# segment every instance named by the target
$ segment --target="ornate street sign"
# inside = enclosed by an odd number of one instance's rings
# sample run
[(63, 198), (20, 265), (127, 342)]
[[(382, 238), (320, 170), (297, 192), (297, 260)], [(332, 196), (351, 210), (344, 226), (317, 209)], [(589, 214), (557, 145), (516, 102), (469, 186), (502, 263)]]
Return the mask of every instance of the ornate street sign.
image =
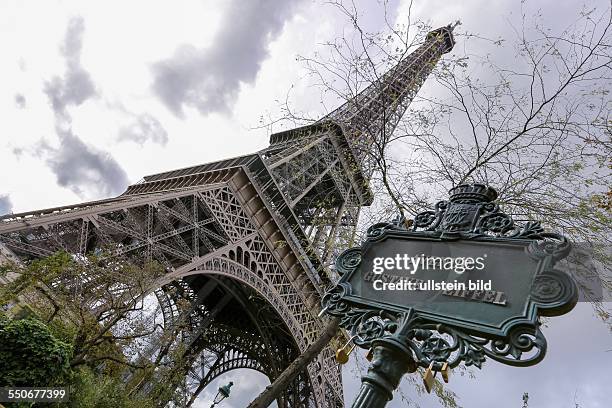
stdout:
[(503, 363), (518, 366), (534, 365), (543, 359), (547, 343), (539, 328), (539, 315), (553, 316), (569, 312), (577, 302), (577, 288), (572, 278), (564, 272), (554, 268), (556, 262), (568, 255), (571, 247), (567, 239), (559, 234), (545, 233), (538, 222), (530, 222), (520, 227), (493, 202), (497, 196), (496, 190), (481, 184), (460, 185), (451, 190), (450, 200), (438, 202), (434, 210), (418, 214), (409, 231), (403, 219), (393, 223), (378, 223), (369, 228), (366, 240), (361, 247), (347, 250), (337, 259), (336, 268), (343, 278), (324, 296), (323, 305), (325, 313), (341, 318), (341, 325), (350, 332), (356, 345), (372, 349), (377, 368), (372, 368), (363, 381), (380, 386), (377, 371), (391, 370), (384, 352), (405, 356), (412, 365), (425, 367), (436, 372), (463, 363), (480, 367), (487, 357)]

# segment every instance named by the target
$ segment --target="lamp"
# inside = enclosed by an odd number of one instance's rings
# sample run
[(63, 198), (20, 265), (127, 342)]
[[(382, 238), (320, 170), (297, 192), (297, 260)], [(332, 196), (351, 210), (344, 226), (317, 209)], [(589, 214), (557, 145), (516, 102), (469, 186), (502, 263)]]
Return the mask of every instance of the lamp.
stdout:
[(222, 401), (230, 396), (230, 389), (233, 385), (233, 382), (230, 381), (227, 385), (219, 387), (216, 395), (211, 406), (211, 408), (215, 407), (218, 404)]

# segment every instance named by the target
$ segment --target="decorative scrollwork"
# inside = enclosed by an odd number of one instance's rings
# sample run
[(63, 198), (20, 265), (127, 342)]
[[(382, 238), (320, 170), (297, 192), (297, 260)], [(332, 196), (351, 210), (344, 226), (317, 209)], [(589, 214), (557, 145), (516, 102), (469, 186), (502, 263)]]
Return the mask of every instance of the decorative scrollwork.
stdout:
[(538, 302), (549, 303), (558, 299), (563, 293), (563, 287), (560, 281), (546, 274), (541, 274), (535, 278), (532, 288), (531, 294), (533, 299)]
[(559, 234), (551, 233), (540, 233), (538, 236), (539, 239), (532, 242), (528, 248), (528, 252), (537, 259), (549, 256), (555, 261), (557, 261), (567, 256), (571, 249), (571, 245), (568, 239)]
[(327, 291), (322, 300), (322, 305), (323, 303), (325, 309), (328, 314), (338, 316), (342, 316), (350, 310), (350, 306), (344, 298), (350, 291), (350, 286), (343, 283), (338, 284), (328, 291)]
[[(546, 342), (545, 338), (538, 327), (535, 328), (524, 326), (514, 328), (510, 333), (507, 340), (499, 340), (491, 341), (489, 350), (485, 351), (488, 357), (509, 365), (520, 366), (532, 365), (542, 360), (544, 357), (546, 349)], [(525, 353), (532, 351), (534, 348), (537, 352), (527, 358), (523, 358)]]
[(350, 248), (342, 253), (336, 260), (336, 270), (340, 276), (352, 271), (360, 265), (361, 259), (361, 248)]
[(354, 343), (361, 345), (368, 343), (377, 338), (384, 336), (386, 323), (378, 319), (378, 314), (371, 311), (359, 310), (359, 308), (342, 320), (342, 325), (351, 328), (350, 332), (352, 336), (358, 336)]
[(369, 227), (366, 233), (368, 239), (375, 239), (383, 235), (384, 231), (387, 229), (390, 224), (388, 223), (376, 223)]
[[(542, 239), (544, 231), (539, 222), (531, 221), (521, 226), (516, 226), (511, 216), (504, 213), (494, 201), (498, 193), (493, 189), (482, 184), (466, 184), (455, 187), (450, 191), (451, 195), (449, 200), (436, 203), (434, 211), (428, 210), (415, 215), (412, 231), (429, 231), (436, 232), (443, 236), (447, 234), (459, 234), (464, 238), (471, 239), (482, 236), (488, 236), (515, 239)], [(375, 224), (377, 237), (381, 236), (384, 231), (380, 224)]]
[(437, 217), (436, 212), (432, 211), (425, 211), (420, 213), (415, 216), (413, 225), (413, 229), (422, 228), (427, 228), (433, 224)]
[[(572, 280), (565, 272), (554, 269), (549, 269), (536, 276), (532, 285), (531, 294), (532, 301), (537, 303), (542, 315), (558, 315), (560, 306), (562, 311), (570, 310), (576, 304), (578, 296), (575, 284)], [(549, 312), (553, 309), (553, 313)]]
[(462, 360), (466, 366), (474, 365), (480, 369), (482, 367), (482, 363), (486, 360), (485, 353), (483, 349), (478, 347), (474, 344), (472, 344), (466, 347), (466, 351), (463, 355)]
[(413, 220), (413, 224), (412, 231), (422, 230), (431, 231), (436, 231), (449, 205), (449, 201), (438, 201), (434, 207), (434, 211), (428, 210), (417, 214)]
[(391, 326), (396, 319), (396, 316), (390, 313), (382, 311), (377, 311), (366, 309), (354, 309), (341, 320), (341, 326), (346, 327), (352, 336), (356, 336), (355, 344), (365, 348), (370, 347), (372, 341), (376, 339), (381, 338), (392, 333), (393, 326)]
[(476, 232), (485, 233), (485, 234), (489, 232), (500, 236), (513, 229), (514, 223), (511, 217), (506, 214), (501, 212), (496, 212), (482, 217), (479, 223), (479, 226), (476, 230)]
[(444, 200), (437, 202), (435, 206), (435, 211), (438, 212), (443, 213), (448, 207), (449, 206), (449, 202)]
[(512, 238), (538, 239), (541, 238), (541, 235), (544, 231), (539, 221), (529, 221), (523, 225), (519, 230), (518, 228), (513, 236), (512, 234)]
[(369, 227), (366, 233), (367, 239), (371, 241), (379, 238), (383, 236), (386, 232), (394, 230), (398, 230), (402, 231), (406, 229), (405, 228), (403, 223), (403, 219), (400, 219), (395, 222), (391, 222), (377, 223)]
[(427, 339), (423, 341), (420, 349), (423, 355), (431, 361), (444, 362), (450, 357), (451, 353), (451, 346), (446, 340), (441, 337), (435, 337), (430, 335)]
[[(536, 364), (544, 358), (547, 345), (546, 340), (538, 327), (524, 326), (515, 327), (505, 339), (490, 339), (473, 336), (457, 328), (428, 321), (416, 315), (406, 321), (402, 321), (404, 315), (377, 310), (360, 308), (338, 313), (342, 317), (340, 325), (348, 330), (356, 345), (365, 348), (370, 348), (374, 340), (387, 337), (400, 338), (413, 353), (412, 357), (419, 366), (426, 367), (433, 365), (433, 370), (440, 370), (445, 362), (452, 368), (462, 363), (468, 366), (482, 367), (482, 363), (488, 358), (511, 366), (528, 366)], [(334, 309), (334, 315), (339, 309)]]
[[(439, 370), (445, 362), (451, 367), (455, 367), (462, 362), (467, 366), (473, 365), (480, 368), (487, 357), (502, 363), (515, 366), (529, 366), (537, 363), (543, 359), (546, 349), (546, 340), (538, 328), (523, 326), (515, 328), (506, 339), (488, 339), (472, 336), (451, 326), (415, 321), (412, 326), (419, 328), (410, 330), (407, 343), (414, 354), (414, 358), (420, 366), (427, 367), (433, 363), (434, 370)], [(532, 352), (529, 356), (525, 357), (525, 353)], [(428, 333), (425, 339), (422, 333)]]

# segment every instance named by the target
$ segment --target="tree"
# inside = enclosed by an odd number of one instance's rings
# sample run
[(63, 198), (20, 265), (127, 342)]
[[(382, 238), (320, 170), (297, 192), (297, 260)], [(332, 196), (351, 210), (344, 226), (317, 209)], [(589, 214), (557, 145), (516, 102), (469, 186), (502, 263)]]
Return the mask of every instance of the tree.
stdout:
[[(488, 54), (465, 54), (461, 51), (446, 55), (435, 68), (421, 93), (417, 95), (393, 134), (377, 133), (373, 148), (366, 151), (375, 167), (370, 183), (375, 199), (375, 205), (361, 212), (360, 233), (375, 222), (400, 216), (410, 218), (425, 209), (429, 209), (453, 187), (468, 182), (482, 182), (496, 188), (500, 194), (497, 202), (517, 221), (541, 221), (546, 229), (561, 232), (572, 240), (587, 246), (597, 262), (609, 271), (612, 259), (610, 252), (612, 144), (611, 140), (609, 87), (612, 65), (612, 8), (603, 2), (601, 7), (577, 8), (575, 21), (559, 31), (546, 26), (544, 13), (534, 4), (523, 1), (519, 20), (512, 23), (513, 38), (491, 39), (456, 28), (454, 34), (458, 43), (474, 45), (491, 44), (494, 49)], [(340, 37), (326, 43), (312, 56), (298, 56), (321, 94), (321, 107), (335, 106), (352, 99), (365, 87), (380, 80), (383, 74), (422, 42), (431, 27), (408, 16), (405, 25), (393, 25), (386, 17), (390, 14), (384, 9), (385, 25), (380, 31), (368, 32), (362, 20), (363, 14), (353, 2), (338, 0), (326, 2), (347, 19), (352, 29), (343, 31)], [(305, 125), (322, 116), (298, 110), (287, 96), (277, 115), (262, 120), (263, 126)], [(601, 297), (590, 299), (604, 321), (611, 315), (602, 305)], [(602, 274), (599, 278), (605, 294), (612, 290), (610, 277)]]
[[(66, 252), (59, 252), (47, 258), (36, 260), (25, 266), (13, 264), (3, 267), (5, 273), (10, 272), (18, 276), (8, 284), (0, 288), (0, 303), (5, 304), (16, 302), (24, 303), (33, 309), (38, 317), (52, 328), (64, 339), (71, 342), (74, 347), (70, 367), (113, 362), (121, 365), (139, 367), (127, 359), (120, 357), (118, 345), (126, 346), (140, 338), (150, 335), (161, 326), (158, 323), (135, 319), (133, 315), (144, 308), (144, 295), (152, 289), (148, 286), (157, 277), (161, 276), (161, 269), (155, 265), (140, 268), (122, 259), (93, 257), (77, 259)], [(124, 323), (129, 320), (129, 327)]]
[[(169, 401), (177, 401), (183, 397), (177, 390), (201, 349), (189, 349), (190, 320), (194, 311), (192, 303), (175, 293), (176, 299), (172, 306), (178, 313), (171, 322), (164, 322), (160, 304), (153, 292), (159, 289), (165, 270), (156, 263), (136, 265), (135, 260), (102, 253), (85, 256), (58, 252), (48, 257), (20, 264), (12, 263), (0, 267), (0, 276), (10, 277), (7, 284), (0, 286), (0, 308), (7, 309), (8, 327), (21, 327), (26, 316), (28, 324), (47, 336), (41, 347), (47, 351), (57, 343), (66, 346), (70, 353), (63, 361), (66, 372), (62, 371), (64, 384), (72, 384), (75, 388), (75, 403), (88, 405), (88, 401), (97, 401), (97, 407), (114, 406), (164, 406)], [(15, 330), (5, 331), (0, 329), (0, 339), (8, 339), (6, 351), (0, 345), (0, 360), (14, 352), (30, 338)], [(11, 379), (30, 367), (20, 358), (15, 367), (5, 374)], [(49, 365), (39, 364), (40, 378), (52, 378), (56, 375)], [(24, 348), (17, 354), (21, 357), (27, 355), (35, 364), (38, 348)]]
[(155, 406), (151, 399), (132, 391), (139, 389), (143, 381), (152, 380), (155, 369), (161, 363), (142, 357), (142, 349), (172, 329), (163, 330), (158, 311), (147, 312), (148, 301), (146, 295), (152, 291), (155, 280), (164, 272), (156, 263), (139, 267), (125, 259), (100, 256), (78, 257), (61, 251), (51, 256), (24, 264), (10, 264), (2, 266), (1, 273), (12, 277), (6, 285), (0, 287), (0, 305), (8, 311), (0, 320), (0, 360), (5, 364), (0, 383), (13, 385), (44, 386), (73, 384), (75, 388), (74, 402), (92, 406), (87, 401), (96, 400), (96, 406)]
[[(382, 133), (376, 136), (373, 146), (366, 151), (375, 167), (370, 183), (375, 199), (374, 205), (361, 212), (360, 226), (366, 227), (382, 219), (393, 218), (399, 214), (409, 218), (430, 207), (453, 187), (466, 182), (485, 182), (499, 191), (498, 203), (517, 221), (540, 220), (547, 229), (560, 232), (575, 242), (586, 243), (608, 270), (612, 260), (609, 252), (612, 199), (612, 151), (609, 84), (612, 74), (612, 8), (603, 2), (601, 8), (576, 8), (577, 19), (558, 33), (545, 25), (543, 12), (527, 2), (522, 2), (521, 17), (512, 27), (514, 38), (493, 40), (455, 28), (454, 36), (463, 49), (487, 43), (494, 47), (487, 55), (466, 55), (460, 52), (445, 55), (436, 66), (422, 91), (415, 98), (393, 134)], [(362, 12), (351, 2), (339, 0), (327, 2), (347, 18), (353, 30), (330, 42), (312, 57), (299, 56), (315, 86), (320, 89), (322, 106), (337, 105), (352, 99), (366, 86), (380, 80), (383, 74), (422, 42), (431, 27), (408, 16), (405, 25), (394, 25), (385, 18), (389, 13), (383, 10), (386, 23), (381, 31), (368, 32), (361, 23)], [(314, 116), (295, 110), (288, 97), (277, 116), (263, 120), (266, 125), (311, 123)], [(612, 291), (612, 283), (602, 275), (604, 289)]]

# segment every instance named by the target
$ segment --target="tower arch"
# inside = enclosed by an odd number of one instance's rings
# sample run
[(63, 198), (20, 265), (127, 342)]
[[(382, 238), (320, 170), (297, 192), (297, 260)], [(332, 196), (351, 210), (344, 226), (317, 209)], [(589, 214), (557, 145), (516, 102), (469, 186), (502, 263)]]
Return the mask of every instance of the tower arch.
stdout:
[[(432, 31), (421, 46), (401, 61), (380, 79), (363, 90), (354, 98), (312, 125), (271, 135), (269, 147), (253, 154), (146, 176), (117, 197), (67, 206), (0, 216), (0, 249), (7, 258), (26, 261), (47, 256), (61, 249), (79, 256), (109, 248), (113, 256), (127, 258), (133, 263), (142, 265), (155, 260), (164, 267), (165, 285), (156, 293), (169, 320), (182, 313), (173, 302), (174, 292), (186, 294), (195, 308), (203, 312), (219, 309), (211, 324), (223, 325), (224, 306), (239, 308), (239, 298), (246, 292), (266, 302), (266, 319), (279, 318), (294, 343), (287, 343), (277, 370), (290, 363), (284, 356), (302, 351), (318, 337), (324, 325), (319, 315), (321, 299), (325, 290), (339, 277), (330, 266), (335, 255), (352, 244), (360, 207), (371, 204), (372, 196), (367, 183), (373, 171), (370, 149), (379, 136), (391, 134), (412, 99), (438, 60), (454, 46), (451, 26)], [(333, 352), (328, 346), (308, 368), (308, 374), (297, 379), (294, 395), (308, 395), (307, 399), (294, 401), (307, 407), (343, 407), (341, 372), (333, 357)], [(232, 291), (220, 291), (213, 304), (214, 296), (198, 296), (205, 287), (213, 293), (221, 282), (229, 288), (240, 282)], [(189, 331), (196, 334), (207, 317), (194, 315)], [(238, 352), (227, 361), (250, 363), (249, 357)], [(273, 364), (261, 353), (260, 368)], [(245, 334), (249, 331), (248, 322), (242, 322)]]

